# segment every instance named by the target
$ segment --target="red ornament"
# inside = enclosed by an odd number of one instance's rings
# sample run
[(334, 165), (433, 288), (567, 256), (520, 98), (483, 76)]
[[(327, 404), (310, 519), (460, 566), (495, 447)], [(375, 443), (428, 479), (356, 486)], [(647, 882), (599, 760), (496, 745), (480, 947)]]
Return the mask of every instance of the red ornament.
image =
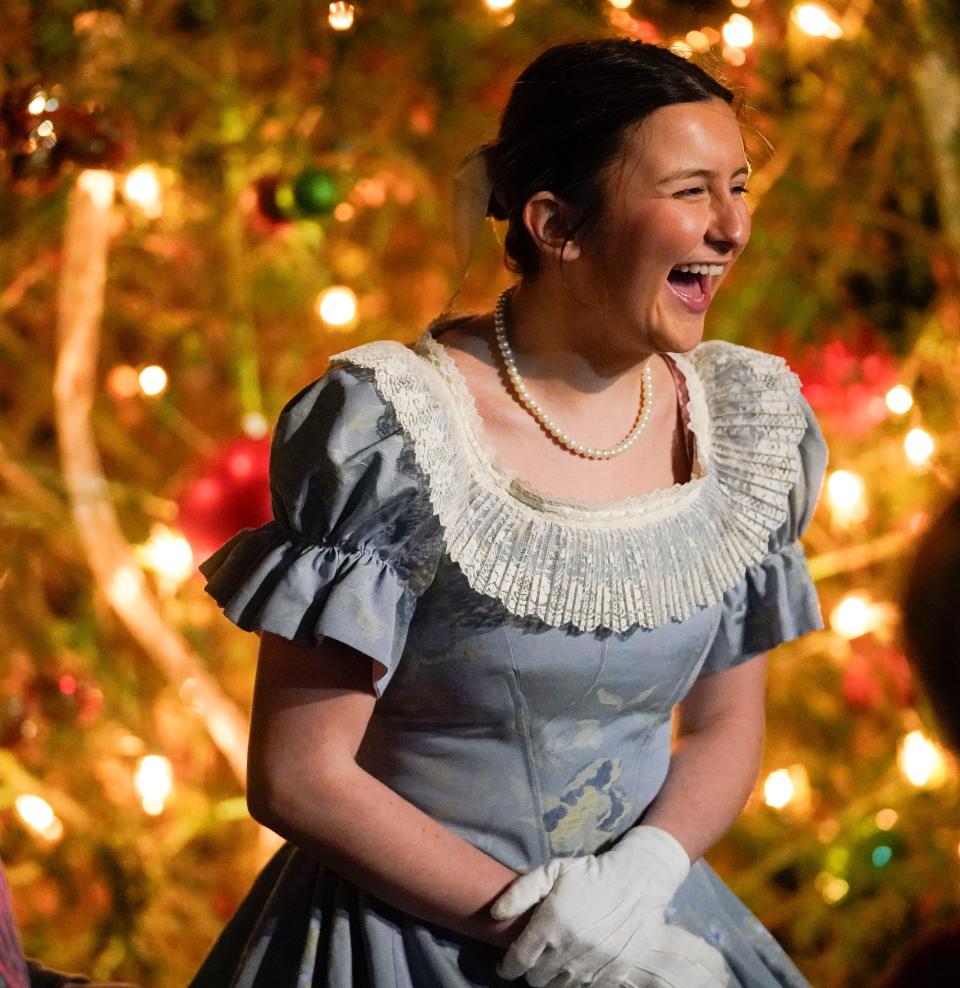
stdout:
[(773, 349), (784, 356), (800, 378), (804, 395), (831, 432), (851, 438), (860, 437), (885, 420), (889, 414), (885, 399), (886, 392), (897, 382), (897, 367), (895, 358), (882, 336), (867, 325), (861, 325), (854, 334), (835, 338), (822, 345), (808, 345), (797, 350), (789, 339), (783, 337)]
[(114, 169), (120, 166), (131, 152), (133, 145), (132, 127), (128, 118), (117, 116), (108, 117), (100, 107), (92, 104), (76, 107), (65, 104), (61, 96), (50, 94), (37, 82), (9, 90), (0, 98), (0, 139), (7, 157), (9, 177), (18, 191), (39, 194), (50, 191), (58, 182), (61, 170), (67, 162), (74, 162), (84, 167)]
[(178, 499), (179, 514), (176, 525), (189, 542), (198, 561), (203, 560), (237, 532), (245, 528), (256, 528), (272, 519), (269, 486), (269, 436), (259, 439), (242, 438), (230, 443), (204, 464), (193, 482)]
[(908, 663), (899, 649), (877, 642), (872, 636), (863, 636), (851, 642), (851, 653), (843, 673), (841, 688), (845, 702), (853, 709), (875, 711), (883, 706), (906, 707), (914, 703), (915, 693)]

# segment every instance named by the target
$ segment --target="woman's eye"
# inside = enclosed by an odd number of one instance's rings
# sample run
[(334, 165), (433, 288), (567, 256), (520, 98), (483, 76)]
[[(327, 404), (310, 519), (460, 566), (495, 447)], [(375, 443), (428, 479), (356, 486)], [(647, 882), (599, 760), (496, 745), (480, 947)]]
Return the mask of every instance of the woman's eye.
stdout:
[(681, 190), (675, 193), (675, 197), (690, 197), (704, 193), (706, 190), (702, 185), (697, 187), (693, 187)]
[(749, 188), (745, 185), (740, 185), (733, 187), (732, 192), (739, 195), (749, 194)]

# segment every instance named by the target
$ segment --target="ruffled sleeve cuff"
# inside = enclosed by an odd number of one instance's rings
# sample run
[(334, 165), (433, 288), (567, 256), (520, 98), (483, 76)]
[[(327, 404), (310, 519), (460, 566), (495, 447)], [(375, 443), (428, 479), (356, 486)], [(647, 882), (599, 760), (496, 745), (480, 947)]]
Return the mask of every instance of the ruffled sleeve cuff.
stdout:
[(333, 638), (371, 657), (375, 661), (373, 685), (378, 698), (390, 681), (400, 659), (416, 600), (394, 568), (374, 552), (297, 540), (275, 522), (239, 533), (199, 567), (208, 581), (206, 588), (230, 620), (246, 631), (267, 631), (306, 646), (316, 645), (325, 637)]
[(747, 569), (744, 579), (725, 593), (720, 609), (721, 613), (719, 624), (701, 671), (707, 675), (725, 670), (753, 657), (824, 626), (816, 590), (807, 568), (804, 550), (799, 541), (794, 541), (769, 554), (758, 563)]

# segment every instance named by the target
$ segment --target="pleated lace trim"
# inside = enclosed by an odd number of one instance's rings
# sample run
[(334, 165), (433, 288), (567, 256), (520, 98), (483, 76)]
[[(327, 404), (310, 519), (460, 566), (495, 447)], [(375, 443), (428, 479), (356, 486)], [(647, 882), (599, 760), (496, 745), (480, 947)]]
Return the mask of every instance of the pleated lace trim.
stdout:
[(687, 379), (691, 428), (697, 439), (697, 456), (691, 481), (613, 503), (586, 503), (539, 493), (497, 466), (472, 397), (454, 361), (428, 331), (412, 350), (392, 340), (370, 343), (339, 354), (332, 359), (372, 370), (379, 395), (391, 403), (429, 482), (431, 502), (443, 528), (448, 553), (476, 592), (498, 599), (515, 616), (536, 618), (553, 627), (624, 632), (637, 626), (649, 629), (690, 617), (697, 610), (715, 603), (767, 554), (770, 536), (788, 519), (788, 494), (801, 475), (799, 444), (807, 425), (799, 399), (799, 381), (781, 358), (721, 341), (704, 342), (686, 355), (670, 355)]

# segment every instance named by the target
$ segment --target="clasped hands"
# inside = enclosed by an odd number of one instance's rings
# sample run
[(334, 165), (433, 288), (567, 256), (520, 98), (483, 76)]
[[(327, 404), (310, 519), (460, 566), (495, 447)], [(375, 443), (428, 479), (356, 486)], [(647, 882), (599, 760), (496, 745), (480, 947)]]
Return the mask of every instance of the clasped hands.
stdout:
[(509, 981), (524, 976), (530, 986), (554, 988), (724, 988), (730, 978), (723, 956), (701, 938), (665, 923), (665, 910), (688, 873), (691, 863), (682, 846), (667, 831), (643, 825), (632, 828), (613, 848), (601, 854), (572, 858), (557, 858), (517, 878), (491, 906), (491, 915), (498, 920), (514, 919), (536, 905), (531, 919), (500, 962), (498, 973)]

